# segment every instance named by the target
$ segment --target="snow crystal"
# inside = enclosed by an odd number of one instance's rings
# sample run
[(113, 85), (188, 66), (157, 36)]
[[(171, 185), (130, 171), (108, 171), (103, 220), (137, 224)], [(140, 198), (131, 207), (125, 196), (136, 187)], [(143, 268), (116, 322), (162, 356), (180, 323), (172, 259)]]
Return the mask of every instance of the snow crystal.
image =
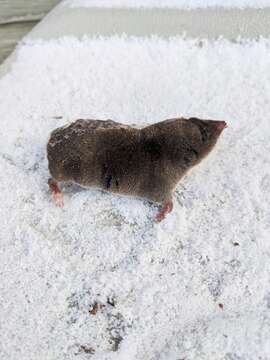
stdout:
[[(24, 42), (11, 71), (0, 80), (0, 106), (1, 120), (0, 143), (0, 209), (1, 221), (0, 280), (0, 358), (12, 360), (61, 359), (135, 360), (218, 359), (270, 359), (270, 244), (269, 240), (270, 220), (270, 121), (270, 40), (263, 40), (241, 44), (224, 41), (210, 42), (175, 38), (171, 39), (114, 37), (93, 39), (62, 38), (58, 40)], [(158, 207), (145, 201), (72, 186), (65, 186), (65, 208), (60, 210), (53, 204), (47, 186), (48, 173), (46, 155), (46, 143), (51, 130), (79, 118), (113, 119), (125, 123), (150, 123), (177, 116), (226, 120), (229, 126), (224, 132), (213, 152), (180, 183), (175, 194), (173, 212), (160, 224), (152, 223)]]

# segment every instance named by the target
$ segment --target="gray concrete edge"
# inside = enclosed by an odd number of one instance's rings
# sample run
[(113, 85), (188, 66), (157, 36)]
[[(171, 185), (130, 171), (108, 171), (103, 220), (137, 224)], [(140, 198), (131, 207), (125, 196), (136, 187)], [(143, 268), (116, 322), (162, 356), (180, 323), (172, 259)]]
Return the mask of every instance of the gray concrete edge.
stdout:
[[(260, 37), (270, 37), (270, 8), (258, 9), (249, 8), (243, 9), (236, 9), (214, 8), (189, 10), (165, 8), (154, 8), (154, 9), (142, 8), (69, 8), (60, 3), (39, 23), (34, 28), (24, 39), (42, 39), (44, 40), (55, 39), (65, 36), (70, 36), (81, 37), (85, 35), (90, 37), (97, 36), (105, 36), (120, 35), (124, 33), (129, 36), (148, 36), (155, 35), (167, 38), (173, 36), (181, 35), (185, 34), (187, 37), (213, 40), (220, 37), (233, 41), (239, 38), (244, 39), (256, 39)], [(15, 49), (8, 59), (0, 66), (0, 77), (9, 71), (16, 56), (17, 49)]]
[(188, 10), (172, 8), (155, 8), (151, 9), (147, 8), (72, 8), (66, 7), (60, 4), (40, 23), (31, 31), (28, 37), (33, 39), (41, 37), (47, 39), (71, 35), (80, 37), (84, 35), (93, 36), (102, 36), (121, 35), (123, 32), (129, 36), (148, 36), (153, 34), (163, 37), (168, 37), (185, 34), (189, 37), (196, 38), (200, 38), (215, 39), (219, 37), (223, 37), (230, 40), (234, 40), (240, 37), (246, 39), (255, 39), (260, 36), (269, 37), (270, 33), (270, 8), (258, 9), (252, 8), (238, 9), (213, 8)]

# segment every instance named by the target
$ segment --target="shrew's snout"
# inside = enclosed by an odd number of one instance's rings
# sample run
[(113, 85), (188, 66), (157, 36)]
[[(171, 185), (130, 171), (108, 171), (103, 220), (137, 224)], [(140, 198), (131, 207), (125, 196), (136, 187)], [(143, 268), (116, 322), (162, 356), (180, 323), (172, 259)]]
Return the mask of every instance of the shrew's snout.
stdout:
[(227, 123), (224, 121), (210, 121), (214, 124), (212, 125), (215, 125), (218, 130), (222, 131), (227, 127)]

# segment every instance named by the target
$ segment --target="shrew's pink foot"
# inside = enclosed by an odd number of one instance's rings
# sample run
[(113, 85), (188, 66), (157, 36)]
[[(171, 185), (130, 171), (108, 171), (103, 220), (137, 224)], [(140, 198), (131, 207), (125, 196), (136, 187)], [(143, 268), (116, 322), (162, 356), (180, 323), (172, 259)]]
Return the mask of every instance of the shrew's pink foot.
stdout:
[(61, 193), (53, 193), (53, 197), (55, 204), (59, 207), (63, 208), (64, 206), (64, 199), (62, 191)]
[(157, 215), (155, 219), (156, 221), (157, 222), (161, 222), (164, 218), (165, 220), (166, 215), (172, 211), (173, 207), (173, 202), (171, 201), (169, 202), (167, 202), (163, 204), (161, 209)]
[(57, 206), (62, 207), (64, 206), (64, 199), (63, 194), (60, 189), (57, 182), (53, 179), (51, 177), (48, 181), (48, 184), (53, 196), (54, 201)]

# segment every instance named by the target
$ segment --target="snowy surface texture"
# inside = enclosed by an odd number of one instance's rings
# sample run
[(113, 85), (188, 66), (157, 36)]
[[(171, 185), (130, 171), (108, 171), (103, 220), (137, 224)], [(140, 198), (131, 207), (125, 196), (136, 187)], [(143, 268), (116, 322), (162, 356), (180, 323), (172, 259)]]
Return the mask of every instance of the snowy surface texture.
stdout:
[[(0, 143), (0, 209), (1, 219), (0, 284), (0, 358), (12, 360), (60, 359), (131, 360), (239, 360), (270, 359), (270, 156), (270, 42), (266, 40), (244, 44), (221, 41), (210, 43), (177, 38), (169, 40), (116, 38), (91, 40), (85, 39), (65, 38), (48, 42), (29, 42), (22, 45), (18, 58), (10, 73), (0, 80), (0, 106), (1, 120)], [(159, 208), (144, 201), (71, 186), (65, 186), (65, 208), (60, 210), (53, 204), (47, 186), (48, 171), (45, 149), (50, 130), (79, 118), (113, 119), (125, 123), (149, 123), (176, 116), (194, 116), (227, 121), (229, 126), (224, 132), (213, 152), (179, 184), (174, 198), (175, 209), (163, 223), (155, 224), (152, 220)]]
[(62, 3), (74, 7), (105, 7), (109, 8), (116, 7), (133, 7), (154, 8), (158, 7), (167, 8), (179, 8), (188, 9), (201, 8), (216, 7), (235, 8), (239, 8), (254, 7), (252, 8), (270, 7), (270, 0), (67, 0)]

